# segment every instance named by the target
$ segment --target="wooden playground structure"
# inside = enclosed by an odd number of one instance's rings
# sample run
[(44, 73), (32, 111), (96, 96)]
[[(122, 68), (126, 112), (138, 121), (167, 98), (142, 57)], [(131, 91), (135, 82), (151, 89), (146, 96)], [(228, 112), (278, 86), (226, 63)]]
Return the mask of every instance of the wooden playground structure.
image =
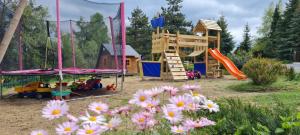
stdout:
[[(179, 30), (176, 34), (171, 33), (167, 30), (161, 30), (157, 27), (157, 31), (152, 33), (152, 61), (140, 61), (140, 75), (142, 78), (145, 76), (159, 77), (163, 80), (184, 80), (188, 79), (186, 75), (186, 70), (181, 60), (186, 58), (191, 59), (193, 65), (200, 64), (201, 69), (201, 74), (211, 78), (215, 78), (222, 77), (222, 71), (220, 68), (220, 63), (209, 55), (209, 48), (215, 48), (220, 49), (220, 35), (221, 29), (219, 25), (215, 21), (209, 20), (200, 20), (196, 26), (193, 30), (193, 35), (188, 35), (180, 34)], [(160, 65), (159, 75), (145, 75), (144, 71), (148, 68), (143, 64), (155, 64)], [(187, 53), (188, 50), (191, 53)], [(154, 68), (157, 70), (159, 68)]]

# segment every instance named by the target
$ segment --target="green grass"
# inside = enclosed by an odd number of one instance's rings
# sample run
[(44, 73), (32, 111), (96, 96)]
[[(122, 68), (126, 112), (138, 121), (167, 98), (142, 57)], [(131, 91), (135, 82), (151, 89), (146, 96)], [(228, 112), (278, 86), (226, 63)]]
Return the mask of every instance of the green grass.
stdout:
[(249, 98), (250, 101), (255, 103), (259, 105), (266, 106), (274, 105), (278, 105), (279, 103), (285, 106), (289, 106), (294, 108), (298, 108), (299, 110), (300, 102), (300, 90), (297, 90), (293, 91), (287, 91), (272, 93), (265, 95), (256, 96)]
[(300, 86), (299, 81), (288, 81), (284, 78), (279, 78), (275, 83), (267, 85), (256, 85), (251, 82), (247, 82), (234, 85), (229, 86), (228, 88), (232, 90), (243, 92), (260, 92), (277, 91), (287, 91), (296, 90), (300, 90)]

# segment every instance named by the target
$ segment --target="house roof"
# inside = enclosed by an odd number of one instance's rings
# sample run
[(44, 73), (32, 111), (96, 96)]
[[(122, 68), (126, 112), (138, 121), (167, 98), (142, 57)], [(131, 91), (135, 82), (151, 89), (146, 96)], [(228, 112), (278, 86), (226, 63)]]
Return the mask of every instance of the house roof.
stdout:
[[(140, 54), (134, 49), (129, 45), (126, 45), (126, 56), (129, 56), (140, 57)], [(114, 55), (114, 52), (112, 44), (105, 43), (107, 44), (103, 44), (103, 47), (108, 51), (110, 55)], [(116, 46), (117, 48), (115, 49), (120, 50), (121, 50), (120, 47), (121, 46)], [(120, 55), (120, 51), (118, 51), (118, 55)]]
[(218, 25), (216, 21), (210, 20), (199, 20), (194, 30), (194, 32), (197, 31), (202, 31), (203, 29), (214, 30), (222, 31), (221, 27)]

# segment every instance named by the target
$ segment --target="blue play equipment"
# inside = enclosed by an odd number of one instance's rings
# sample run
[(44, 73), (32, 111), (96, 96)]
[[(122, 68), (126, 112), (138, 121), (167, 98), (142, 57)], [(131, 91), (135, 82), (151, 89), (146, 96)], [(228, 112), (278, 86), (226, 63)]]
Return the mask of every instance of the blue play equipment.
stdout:
[(195, 63), (194, 66), (194, 70), (196, 71), (200, 71), (201, 75), (206, 75), (206, 64), (204, 63)]
[(160, 77), (161, 63), (157, 62), (159, 63), (149, 62), (144, 62), (140, 63), (142, 64), (142, 70), (143, 76), (152, 77)]

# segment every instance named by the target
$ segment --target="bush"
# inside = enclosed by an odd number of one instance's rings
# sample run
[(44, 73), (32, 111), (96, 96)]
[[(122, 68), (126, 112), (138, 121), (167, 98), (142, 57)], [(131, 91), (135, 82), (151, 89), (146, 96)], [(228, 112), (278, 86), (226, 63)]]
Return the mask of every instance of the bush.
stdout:
[(285, 74), (288, 80), (288, 81), (292, 81), (297, 79), (297, 75), (293, 67), (289, 68), (288, 68)]
[[(239, 100), (231, 99), (227, 99), (220, 104), (219, 103), (221, 111), (213, 115), (211, 115), (207, 118), (217, 120), (216, 126), (205, 128), (207, 129), (201, 129), (197, 131), (197, 134), (206, 134), (217, 135), (224, 134), (247, 135), (252, 135), (256, 134), (263, 135), (261, 134), (270, 135), (275, 135), (279, 128), (282, 128), (283, 121), (282, 118), (289, 117), (295, 115), (294, 111), (291, 108), (285, 107), (279, 103), (276, 107), (265, 107), (253, 105), (248, 103), (244, 103)], [(299, 133), (300, 129), (299, 127), (291, 127), (291, 129), (282, 131), (281, 135), (282, 134), (295, 134)], [(204, 112), (199, 112), (197, 117), (207, 116)]]
[(280, 74), (282, 74), (284, 67), (281, 62), (272, 59), (260, 58), (256, 58), (249, 60), (244, 66), (242, 70), (243, 70), (246, 75), (252, 80), (255, 85), (265, 85), (274, 83), (277, 79)]
[(238, 68), (241, 69), (245, 63), (251, 59), (252, 57), (251, 53), (250, 53), (243, 51), (237, 51), (237, 53), (235, 54), (230, 54), (228, 55), (229, 59), (231, 59)]

